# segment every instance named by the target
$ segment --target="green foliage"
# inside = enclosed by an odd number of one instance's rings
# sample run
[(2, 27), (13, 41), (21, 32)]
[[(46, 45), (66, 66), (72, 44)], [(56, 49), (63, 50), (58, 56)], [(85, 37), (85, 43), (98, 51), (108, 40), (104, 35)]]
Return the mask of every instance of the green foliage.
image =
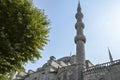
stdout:
[(24, 70), (23, 64), (24, 65), (26, 62), (31, 61), (35, 61), (33, 60), (38, 59), (42, 56), (40, 56), (40, 52), (37, 51), (39, 50), (43, 50), (43, 48), (47, 43), (47, 39), (49, 31), (49, 30), (48, 26), (49, 22), (46, 17), (43, 11), (34, 7), (31, 0), (0, 0), (0, 74), (5, 74), (9, 73), (13, 71), (20, 71)]
[(12, 80), (9, 78), (7, 77), (9, 76), (1, 75), (0, 76), (0, 80)]

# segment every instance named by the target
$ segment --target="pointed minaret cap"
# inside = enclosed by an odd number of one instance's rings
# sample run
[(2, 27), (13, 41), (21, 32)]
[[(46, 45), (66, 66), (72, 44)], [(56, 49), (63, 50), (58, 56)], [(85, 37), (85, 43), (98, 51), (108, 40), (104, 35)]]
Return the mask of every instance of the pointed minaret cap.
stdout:
[(78, 0), (78, 6), (77, 11), (81, 11), (80, 0)]
[(81, 11), (80, 0), (78, 0), (78, 3), (77, 12), (75, 16), (78, 21), (81, 21), (83, 17), (83, 15)]
[(72, 56), (72, 52), (70, 50), (70, 58)]
[(111, 54), (110, 49), (108, 47), (109, 56), (110, 62), (113, 62), (113, 58)]

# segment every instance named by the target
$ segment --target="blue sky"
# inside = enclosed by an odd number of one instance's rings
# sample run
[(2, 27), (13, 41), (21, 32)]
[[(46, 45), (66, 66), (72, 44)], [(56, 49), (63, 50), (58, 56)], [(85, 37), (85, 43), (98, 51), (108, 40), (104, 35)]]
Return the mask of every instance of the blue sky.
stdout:
[[(119, 59), (120, 59), (120, 15), (120, 0), (81, 0), (81, 6), (84, 17), (83, 21), (85, 25), (85, 27), (84, 32), (87, 39), (87, 41), (85, 45), (86, 57), (86, 59), (88, 59), (94, 64), (98, 64), (102, 63), (107, 62), (109, 61), (108, 50), (107, 48), (109, 47), (110, 49), (114, 60)], [(51, 23), (49, 27), (51, 28), (49, 35), (49, 40), (50, 40), (46, 46), (45, 45), (44, 51), (41, 51), (42, 58), (36, 61), (36, 63), (30, 63), (26, 64), (26, 71), (30, 69), (35, 70), (39, 67), (40, 67), (45, 63), (46, 63), (50, 56), (54, 56), (58, 59), (65, 56), (69, 56), (71, 51), (72, 55), (76, 53), (76, 46), (74, 42), (74, 37), (76, 34), (75, 25), (76, 21), (75, 17), (78, 1), (79, 0), (33, 0), (35, 6), (41, 9), (45, 10), (45, 14), (47, 15), (50, 20)]]

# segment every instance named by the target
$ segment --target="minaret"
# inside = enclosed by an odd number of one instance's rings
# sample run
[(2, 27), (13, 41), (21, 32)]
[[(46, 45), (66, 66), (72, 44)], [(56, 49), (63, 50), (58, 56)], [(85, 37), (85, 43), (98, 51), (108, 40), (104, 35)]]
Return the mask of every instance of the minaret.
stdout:
[(75, 80), (83, 80), (83, 76), (82, 73), (85, 67), (85, 45), (86, 39), (83, 33), (84, 25), (82, 21), (83, 15), (81, 11), (80, 1), (78, 1), (78, 6), (76, 16), (77, 23), (76, 21), (75, 27), (77, 32), (76, 33), (75, 41), (76, 45), (76, 62), (78, 66), (77, 67), (78, 73), (77, 71), (78, 75), (77, 74), (78, 78)]
[(109, 56), (110, 62), (113, 62), (113, 59), (109, 48), (108, 47)]

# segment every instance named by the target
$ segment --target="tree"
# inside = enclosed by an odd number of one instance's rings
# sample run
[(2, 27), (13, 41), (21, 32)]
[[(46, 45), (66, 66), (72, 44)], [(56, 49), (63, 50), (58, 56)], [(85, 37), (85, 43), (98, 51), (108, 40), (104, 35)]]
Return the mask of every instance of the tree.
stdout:
[(43, 50), (43, 47), (47, 44), (48, 38), (49, 29), (48, 27), (49, 21), (44, 13), (45, 12), (33, 6), (33, 4), (31, 0), (0, 0), (0, 75), (5, 75), (13, 71), (20, 71), (24, 70), (24, 69), (23, 65), (29, 61), (35, 61), (35, 59), (39, 59), (41, 56), (39, 51), (37, 50)]

